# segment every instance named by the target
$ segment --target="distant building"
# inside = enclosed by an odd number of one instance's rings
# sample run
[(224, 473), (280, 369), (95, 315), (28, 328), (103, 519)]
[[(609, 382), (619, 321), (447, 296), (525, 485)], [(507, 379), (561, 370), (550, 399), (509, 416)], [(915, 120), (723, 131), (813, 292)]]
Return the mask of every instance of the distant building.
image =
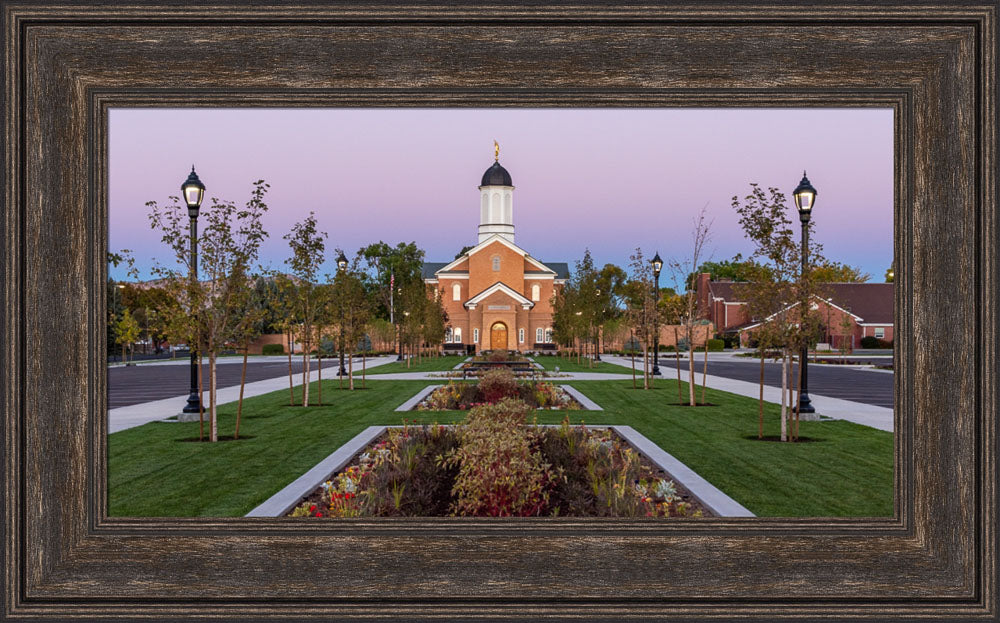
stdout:
[[(824, 297), (816, 296), (810, 304), (823, 320), (825, 340), (833, 349), (859, 347), (862, 337), (874, 337), (886, 342), (892, 342), (894, 338), (893, 283), (826, 283), (821, 286)], [(746, 303), (739, 295), (739, 284), (731, 281), (712, 281), (709, 273), (702, 273), (698, 276), (696, 288), (701, 316), (712, 322), (722, 334), (739, 335), (743, 345), (747, 345), (756, 327), (760, 325), (759, 319), (750, 318)], [(849, 328), (845, 330), (844, 317)]]
[(542, 262), (515, 244), (513, 213), (514, 184), (507, 170), (498, 163), (498, 149), (495, 161), (485, 172), (479, 186), (480, 194), (478, 244), (451, 262), (426, 262), (423, 267), (424, 282), (435, 287), (448, 315), (444, 350), (500, 350), (533, 351), (555, 349), (552, 334), (553, 298), (569, 277), (568, 263), (562, 262)]

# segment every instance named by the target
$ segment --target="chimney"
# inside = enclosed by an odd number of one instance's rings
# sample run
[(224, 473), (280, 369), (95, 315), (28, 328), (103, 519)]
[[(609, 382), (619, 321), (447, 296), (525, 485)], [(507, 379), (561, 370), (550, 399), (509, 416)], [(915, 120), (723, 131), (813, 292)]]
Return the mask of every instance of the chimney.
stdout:
[(698, 305), (698, 316), (704, 318), (711, 320), (710, 315), (710, 304), (709, 284), (711, 277), (710, 273), (701, 273), (697, 276), (696, 285), (696, 290)]

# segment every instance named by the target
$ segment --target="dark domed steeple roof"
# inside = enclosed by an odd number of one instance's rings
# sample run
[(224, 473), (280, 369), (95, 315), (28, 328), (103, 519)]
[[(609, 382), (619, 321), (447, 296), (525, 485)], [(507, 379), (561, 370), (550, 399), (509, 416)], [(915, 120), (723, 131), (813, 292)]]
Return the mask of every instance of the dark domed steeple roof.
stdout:
[(491, 167), (487, 169), (482, 178), (481, 186), (513, 186), (512, 179), (507, 170), (496, 161)]

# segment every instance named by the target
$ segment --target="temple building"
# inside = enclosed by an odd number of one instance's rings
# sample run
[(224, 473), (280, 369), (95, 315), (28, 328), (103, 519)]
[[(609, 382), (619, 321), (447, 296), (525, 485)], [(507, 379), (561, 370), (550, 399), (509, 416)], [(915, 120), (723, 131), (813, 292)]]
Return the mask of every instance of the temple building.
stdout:
[(514, 186), (510, 173), (499, 163), (499, 146), (495, 144), (495, 162), (484, 172), (479, 187), (479, 212), (478, 243), (452, 262), (426, 262), (423, 267), (424, 282), (437, 288), (448, 316), (444, 350), (479, 351), (489, 350), (540, 351), (555, 348), (552, 337), (553, 298), (569, 277), (568, 264), (564, 262), (542, 262), (515, 244), (513, 212)]

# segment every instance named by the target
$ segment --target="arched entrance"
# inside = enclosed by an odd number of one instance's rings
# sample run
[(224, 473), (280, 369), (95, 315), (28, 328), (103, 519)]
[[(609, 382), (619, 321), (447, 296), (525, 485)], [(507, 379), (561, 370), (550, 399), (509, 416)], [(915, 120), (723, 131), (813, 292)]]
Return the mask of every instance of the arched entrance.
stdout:
[(502, 322), (495, 322), (491, 328), (491, 348), (494, 350), (506, 350), (508, 342), (507, 329), (506, 325)]

